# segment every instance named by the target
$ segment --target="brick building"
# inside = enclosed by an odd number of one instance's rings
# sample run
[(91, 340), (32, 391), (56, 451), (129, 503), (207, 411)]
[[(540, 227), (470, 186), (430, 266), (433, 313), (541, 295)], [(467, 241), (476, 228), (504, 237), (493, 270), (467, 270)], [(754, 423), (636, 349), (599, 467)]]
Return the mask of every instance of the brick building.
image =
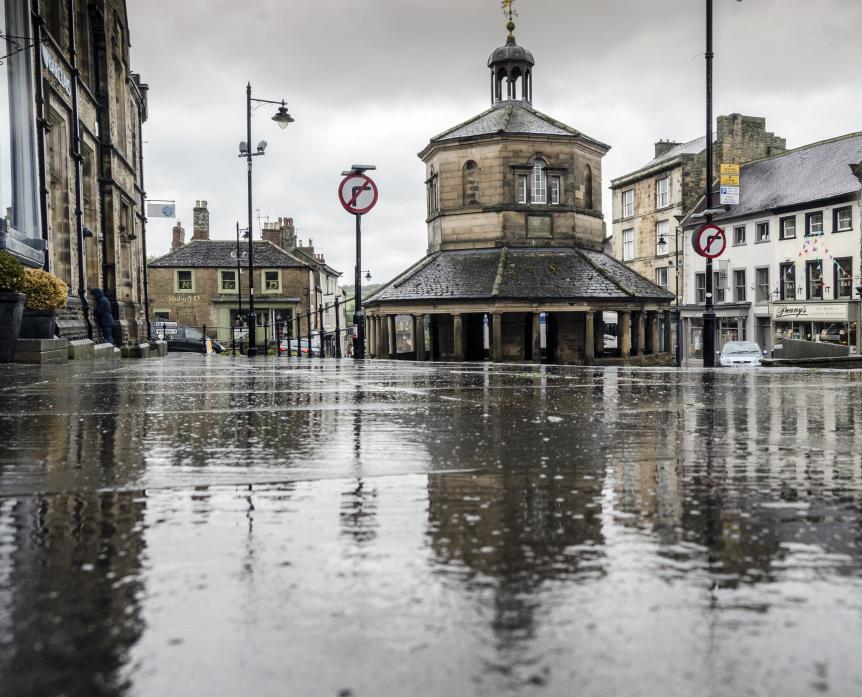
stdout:
[[(615, 360), (652, 354), (650, 361), (665, 353), (671, 295), (603, 253), (604, 234), (601, 204), (602, 159), (610, 147), (532, 108), (534, 56), (516, 43), (510, 19), (506, 44), (493, 52), (487, 64), (491, 71), (491, 109), (437, 136), (418, 154), (426, 165), (428, 255), (366, 300), (368, 353), (373, 357), (396, 356), (400, 344), (410, 345), (412, 357), (457, 360), (541, 360), (560, 363), (599, 363), (605, 353), (604, 328), (611, 315), (619, 324), (620, 345), (613, 351)], [(403, 338), (405, 324), (413, 329), (410, 342)]]
[(117, 323), (118, 340), (145, 336), (144, 298), (145, 264), (141, 130), (147, 115), (147, 86), (131, 71), (129, 53), (130, 37), (124, 0), (24, 0), (6, 3), (3, 31), (19, 39), (19, 50), (2, 61), (0, 76), (11, 97), (0, 109), (0, 193), (4, 215), (0, 227), (0, 248), (5, 248), (30, 266), (42, 266), (64, 280), (70, 287), (69, 301), (57, 320), (61, 335), (70, 338), (93, 337), (88, 288), (102, 287), (111, 302)]

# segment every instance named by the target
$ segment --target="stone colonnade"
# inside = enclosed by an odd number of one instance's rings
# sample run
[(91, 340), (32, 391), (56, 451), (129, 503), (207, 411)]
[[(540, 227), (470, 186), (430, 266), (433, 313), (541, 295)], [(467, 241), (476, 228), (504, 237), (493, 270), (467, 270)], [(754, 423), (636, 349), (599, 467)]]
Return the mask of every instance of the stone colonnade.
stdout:
[[(635, 357), (670, 354), (672, 345), (672, 324), (671, 311), (666, 309), (594, 309), (548, 312), (546, 348), (541, 346), (541, 311), (503, 312), (499, 310), (452, 312), (376, 311), (366, 317), (367, 357), (372, 358), (397, 358), (396, 331), (396, 316), (412, 318), (412, 353), (406, 356), (417, 360), (482, 360), (489, 357), (491, 361), (520, 360), (539, 362), (546, 358), (552, 363), (572, 363), (589, 365), (608, 359), (621, 359), (626, 362)], [(617, 311), (617, 348), (605, 351), (604, 311)], [(477, 322), (481, 324), (486, 315), (488, 319), (486, 347), (484, 329), (477, 331)], [(430, 336), (426, 342), (426, 316), (430, 321)], [(663, 328), (658, 320), (663, 316)]]

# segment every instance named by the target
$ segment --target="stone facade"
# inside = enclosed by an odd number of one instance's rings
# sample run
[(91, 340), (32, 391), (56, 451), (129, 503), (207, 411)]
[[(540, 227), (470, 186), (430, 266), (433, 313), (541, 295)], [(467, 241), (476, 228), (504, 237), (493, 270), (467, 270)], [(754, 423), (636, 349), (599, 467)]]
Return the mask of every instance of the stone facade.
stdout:
[[(685, 143), (662, 141), (655, 144), (655, 158), (641, 169), (613, 180), (611, 186), (613, 197), (613, 255), (638, 273), (656, 282), (682, 298), (682, 272), (683, 246), (687, 243), (679, 233), (679, 221), (694, 207), (704, 194), (706, 170), (705, 138)], [(714, 156), (714, 180), (718, 175), (720, 163), (744, 163), (782, 153), (787, 149), (785, 140), (767, 131), (765, 118), (732, 114), (718, 117)], [(659, 188), (662, 181), (667, 181), (666, 200), (659, 199)], [(623, 199), (633, 195), (633, 202), (627, 207)], [(661, 230), (664, 234), (665, 245), (658, 244)], [(629, 234), (632, 242), (627, 244)]]
[[(36, 64), (41, 71), (41, 81), (37, 88), (37, 118), (40, 128), (41, 173), (46, 191), (43, 213), (47, 250), (45, 267), (70, 285), (70, 301), (57, 320), (62, 335), (72, 339), (85, 337), (90, 332), (88, 318), (89, 288), (102, 287), (110, 300), (117, 324), (117, 340), (133, 340), (145, 337), (144, 296), (144, 224), (141, 149), (141, 125), (146, 119), (147, 87), (130, 68), (127, 12), (124, 0), (73, 0), (71, 15), (66, 2), (43, 2), (34, 2), (33, 8), (43, 44), (36, 52)], [(80, 199), (76, 184), (80, 179)]]

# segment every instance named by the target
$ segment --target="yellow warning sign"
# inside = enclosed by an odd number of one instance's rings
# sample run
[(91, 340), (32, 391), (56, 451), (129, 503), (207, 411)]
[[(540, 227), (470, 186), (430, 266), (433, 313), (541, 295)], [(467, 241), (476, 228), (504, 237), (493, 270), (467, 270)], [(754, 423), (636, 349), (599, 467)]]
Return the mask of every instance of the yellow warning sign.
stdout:
[(722, 174), (720, 182), (722, 186), (740, 186), (740, 175), (726, 175)]
[(726, 164), (722, 163), (720, 166), (720, 175), (739, 175), (740, 169), (740, 164)]

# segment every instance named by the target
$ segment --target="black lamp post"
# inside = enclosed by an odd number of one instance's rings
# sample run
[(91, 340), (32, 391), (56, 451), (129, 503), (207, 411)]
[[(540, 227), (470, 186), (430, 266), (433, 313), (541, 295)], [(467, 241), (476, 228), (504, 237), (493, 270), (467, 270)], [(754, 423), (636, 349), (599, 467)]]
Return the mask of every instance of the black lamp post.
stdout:
[(249, 262), (249, 344), (247, 354), (249, 358), (257, 355), (256, 339), (255, 335), (256, 319), (254, 308), (253, 216), (252, 189), (252, 157), (264, 155), (267, 143), (262, 140), (258, 145), (254, 154), (251, 150), (251, 125), (252, 103), (279, 105), (278, 112), (271, 118), (283, 129), (294, 121), (293, 117), (289, 114), (284, 100), (277, 101), (252, 98), (250, 81), (247, 85), (247, 140), (240, 143), (240, 157), (245, 157), (247, 161), (247, 183)]

